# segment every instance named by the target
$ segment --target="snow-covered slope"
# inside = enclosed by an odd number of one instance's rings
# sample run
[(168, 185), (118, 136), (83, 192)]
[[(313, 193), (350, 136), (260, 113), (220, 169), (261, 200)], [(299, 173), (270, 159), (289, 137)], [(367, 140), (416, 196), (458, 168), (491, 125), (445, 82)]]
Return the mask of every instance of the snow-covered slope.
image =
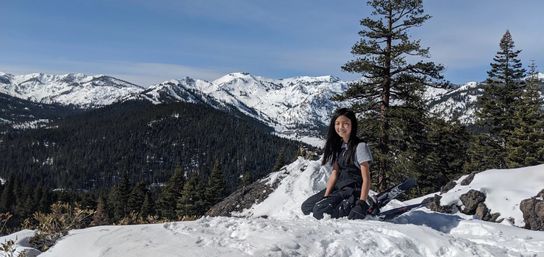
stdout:
[(209, 83), (205, 81), (192, 79), (192, 78), (187, 77), (181, 80), (172, 80), (163, 82), (153, 86), (143, 91), (138, 95), (129, 97), (130, 98), (138, 97), (149, 101), (155, 104), (175, 102), (184, 102), (204, 104), (210, 105), (214, 107), (225, 107), (225, 104), (219, 102), (214, 98), (203, 92), (202, 88), (207, 87)]
[(259, 257), (272, 256), (328, 256), (341, 257), (364, 256), (381, 257), (398, 256), (415, 257), (419, 256), (438, 257), (452, 257), (487, 256), (491, 257), (514, 256), (542, 256), (544, 252), (544, 233), (518, 229), (498, 224), (487, 224), (476, 221), (458, 221), (457, 227), (452, 228), (447, 232), (420, 225), (387, 223), (374, 221), (325, 220), (319, 221), (308, 219), (285, 220), (253, 218), (245, 219), (219, 217), (221, 218), (204, 218), (196, 221), (149, 225), (127, 226), (105, 226), (73, 231), (46, 253), (39, 255), (45, 257), (53, 256), (58, 257), (70, 256), (87, 257), (188, 256), (223, 256), (234, 257), (255, 256)]
[(329, 100), (333, 95), (343, 92), (347, 89), (347, 83), (331, 76), (286, 78), (277, 80), (251, 75), (247, 73), (231, 73), (211, 82), (189, 78), (168, 81), (152, 86), (138, 95), (132, 95), (128, 99), (136, 98), (149, 100), (155, 104), (176, 101), (183, 101), (197, 103), (205, 103), (219, 109), (234, 109), (259, 120), (274, 128), (279, 135), (295, 137), (310, 136), (304, 140), (315, 145), (322, 145), (320, 141), (315, 138), (327, 124), (331, 112), (345, 104)]
[[(426, 90), (424, 97), (430, 106), (431, 107), (431, 111), (439, 116), (449, 120), (456, 119), (465, 124), (475, 123), (475, 105), (477, 98), (483, 94), (483, 84), (476, 82), (469, 82), (450, 90), (429, 88)], [(541, 82), (541, 97), (544, 97), (544, 73), (540, 73), (536, 76)], [(528, 79), (529, 77), (524, 78)]]
[[(513, 256), (544, 256), (544, 232), (526, 230), (515, 226), (481, 221), (465, 215), (435, 213), (424, 208), (413, 210), (389, 222), (365, 220), (330, 219), (316, 220), (301, 213), (299, 204), (312, 194), (323, 188), (329, 171), (317, 162), (300, 158), (293, 163), (266, 178), (269, 184), (279, 181), (279, 187), (266, 199), (241, 213), (236, 213), (237, 217), (207, 217), (194, 221), (147, 225), (121, 226), (104, 226), (72, 231), (47, 252), (39, 256), (78, 256), (82, 257), (109, 256), (247, 256), (333, 256), (337, 257), (360, 256), (411, 256), (445, 257), (488, 256), (492, 257)], [(480, 173), (473, 180), (473, 187), (486, 187), (488, 197), (498, 204), (515, 208), (514, 199), (529, 196), (544, 183), (544, 165), (511, 170), (491, 170)], [(500, 197), (504, 192), (513, 194), (509, 200)], [(503, 181), (512, 181), (518, 182), (506, 186)], [(25, 245), (25, 238), (20, 239), (21, 245)], [(403, 205), (397, 201), (391, 205)], [(454, 188), (451, 193), (459, 191)]]
[(424, 96), (431, 108), (431, 112), (436, 114), (443, 118), (450, 120), (457, 119), (466, 124), (475, 122), (474, 110), (475, 112), (475, 104), (477, 99), (483, 92), (482, 87), (476, 82), (469, 82), (459, 87), (451, 90), (437, 89), (428, 89)]
[(50, 75), (41, 73), (37, 73), (25, 75), (14, 75), (0, 72), (0, 92), (16, 97), (40, 103), (55, 103), (65, 105), (74, 105), (86, 108), (102, 106), (111, 104), (129, 95), (141, 92), (143, 88), (137, 85), (122, 80), (107, 76), (101, 75), (92, 76), (81, 74)]
[(313, 77), (299, 77), (276, 80), (255, 76), (245, 73), (232, 73), (213, 81), (209, 93), (219, 99), (235, 104), (232, 97), (240, 103), (256, 111), (257, 117), (277, 127), (278, 132), (304, 128), (314, 130), (327, 125), (330, 112), (342, 104), (329, 100), (333, 95), (344, 92), (347, 88), (347, 83), (331, 76)]

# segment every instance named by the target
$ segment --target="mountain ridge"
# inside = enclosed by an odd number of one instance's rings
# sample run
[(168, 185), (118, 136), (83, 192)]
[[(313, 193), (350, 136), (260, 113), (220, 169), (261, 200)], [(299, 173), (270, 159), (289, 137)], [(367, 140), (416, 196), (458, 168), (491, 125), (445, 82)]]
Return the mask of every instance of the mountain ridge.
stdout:
[[(307, 136), (319, 139), (327, 125), (330, 114), (336, 108), (349, 106), (349, 102), (338, 102), (330, 100), (334, 95), (344, 93), (352, 81), (343, 81), (331, 75), (313, 77), (305, 76), (277, 79), (266, 78), (245, 72), (233, 72), (211, 81), (190, 78), (174, 79), (151, 85), (146, 88), (129, 82), (105, 75), (87, 75), (79, 73), (73, 73), (61, 75), (50, 75), (42, 73), (36, 73), (25, 75), (14, 75), (0, 72), (0, 93), (40, 103), (51, 103), (65, 105), (73, 105), (83, 108), (95, 108), (121, 101), (136, 99), (149, 101), (155, 104), (178, 102), (198, 103), (208, 105), (216, 109), (227, 111), (235, 110), (263, 122), (274, 129), (280, 135), (296, 139)], [(431, 107), (431, 112), (447, 119), (459, 119), (462, 123), (469, 124), (474, 122), (474, 111), (476, 98), (482, 94), (481, 83), (469, 82), (450, 89), (438, 89), (430, 88), (425, 92), (424, 97)], [(540, 73), (538, 78), (544, 78), (544, 74)]]

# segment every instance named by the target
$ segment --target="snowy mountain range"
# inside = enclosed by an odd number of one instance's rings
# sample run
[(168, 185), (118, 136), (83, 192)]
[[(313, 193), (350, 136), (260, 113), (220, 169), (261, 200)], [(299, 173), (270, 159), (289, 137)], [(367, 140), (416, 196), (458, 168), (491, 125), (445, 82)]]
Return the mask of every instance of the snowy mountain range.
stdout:
[[(15, 97), (40, 103), (52, 103), (64, 105), (73, 105), (83, 108), (93, 108), (133, 99), (144, 99), (156, 104), (182, 101), (186, 102), (206, 104), (218, 109), (229, 110), (236, 110), (257, 119), (274, 128), (278, 134), (299, 138), (303, 136), (317, 137), (327, 125), (329, 116), (334, 109), (348, 104), (329, 100), (333, 95), (341, 93), (348, 89), (348, 82), (331, 76), (311, 77), (299, 77), (280, 79), (271, 79), (244, 73), (231, 73), (213, 81), (200, 80), (187, 77), (183, 79), (166, 81), (146, 88), (115, 78), (102, 75), (92, 76), (81, 74), (49, 75), (41, 73), (25, 75), (15, 75), (0, 73), (0, 92)], [(459, 119), (466, 124), (474, 121), (474, 103), (482, 91), (478, 83), (470, 82), (453, 89), (429, 89), (425, 94), (425, 98), (429, 103), (433, 112), (447, 119)], [(544, 79), (544, 73), (539, 75)]]
[[(469, 185), (459, 184), (446, 193), (440, 193), (443, 203), (458, 202), (460, 195), (471, 189), (481, 191), (486, 195), (485, 204), (505, 218), (502, 223), (487, 222), (459, 212), (449, 214), (434, 212), (424, 207), (412, 210), (388, 222), (377, 221), (370, 218), (364, 220), (332, 219), (327, 216), (321, 220), (301, 214), (300, 205), (307, 197), (324, 188), (329, 171), (318, 162), (301, 158), (263, 179), (264, 183), (279, 184), (265, 200), (239, 213), (233, 213), (233, 217), (204, 217), (194, 221), (185, 221), (156, 224), (121, 226), (101, 226), (71, 231), (51, 248), (40, 256), (120, 257), (139, 256), (317, 256), (329, 257), (370, 256), (375, 257), (398, 256), (449, 257), (484, 256), (502, 257), (511, 256), (544, 256), (544, 232), (520, 228), (523, 224), (523, 218), (518, 201), (536, 196), (544, 184), (544, 165), (508, 170), (489, 170), (476, 174)], [(0, 238), (0, 240), (15, 240), (18, 253), (25, 249), (30, 253), (40, 253), (30, 247), (29, 240), (35, 231), (25, 230)], [(404, 202), (392, 201), (384, 209), (407, 205), (421, 200), (421, 198)], [(465, 175), (456, 182), (464, 180)]]
[(247, 73), (231, 73), (211, 82), (189, 78), (168, 81), (152, 86), (139, 95), (128, 98), (141, 98), (149, 100), (156, 104), (174, 101), (183, 101), (208, 104), (216, 108), (223, 109), (234, 108), (275, 128), (277, 132), (289, 132), (295, 130), (315, 131), (325, 126), (330, 112), (342, 104), (329, 100), (333, 95), (342, 92), (347, 89), (347, 82), (341, 81), (337, 78), (329, 76), (317, 77), (300, 77), (275, 80), (251, 75)]
[(111, 104), (121, 99), (127, 95), (141, 92), (143, 88), (137, 85), (115, 78), (103, 75), (90, 76), (81, 73), (60, 75), (51, 75), (40, 73), (36, 73), (25, 75), (14, 75), (0, 72), (0, 92), (9, 95), (34, 102), (50, 104), (75, 105), (84, 108), (88, 108), (99, 107)]

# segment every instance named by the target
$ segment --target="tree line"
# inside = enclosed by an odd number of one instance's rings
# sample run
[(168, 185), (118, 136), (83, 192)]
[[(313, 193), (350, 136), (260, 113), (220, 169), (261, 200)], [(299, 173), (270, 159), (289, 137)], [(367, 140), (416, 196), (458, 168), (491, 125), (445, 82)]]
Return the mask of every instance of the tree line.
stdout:
[(0, 192), (4, 201), (0, 203), (0, 212), (9, 212), (13, 215), (11, 225), (19, 225), (37, 211), (47, 212), (51, 204), (60, 201), (73, 204), (77, 202), (84, 208), (104, 210), (108, 221), (117, 222), (132, 216), (144, 219), (150, 216), (160, 219), (173, 219), (177, 217), (191, 217), (201, 215), (211, 206), (243, 184), (260, 178), (294, 160), (300, 146), (299, 142), (272, 136), (270, 128), (257, 121), (237, 113), (225, 113), (203, 105), (180, 103), (154, 105), (141, 101), (130, 101), (75, 115), (50, 124), (45, 128), (26, 130), (11, 130), (1, 135), (0, 154), (0, 176), (6, 180)]

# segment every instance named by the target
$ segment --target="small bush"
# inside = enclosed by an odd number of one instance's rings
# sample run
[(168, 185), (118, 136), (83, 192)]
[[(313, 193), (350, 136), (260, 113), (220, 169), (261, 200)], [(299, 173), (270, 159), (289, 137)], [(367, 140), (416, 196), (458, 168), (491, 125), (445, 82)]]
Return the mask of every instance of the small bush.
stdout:
[(151, 216), (151, 215), (144, 218), (137, 212), (131, 212), (131, 213), (120, 220), (117, 224), (118, 225), (123, 225), (144, 224), (153, 224), (165, 222), (165, 220), (161, 220), (158, 216)]
[(25, 257), (27, 256), (26, 251), (23, 250), (16, 255), (17, 248), (15, 246), (15, 242), (12, 240), (6, 240), (5, 242), (0, 244), (0, 253), (2, 253), (4, 257)]
[(67, 234), (70, 229), (78, 229), (88, 227), (91, 221), (91, 218), (94, 212), (93, 210), (83, 209), (77, 204), (73, 206), (67, 203), (58, 202), (51, 205), (51, 213), (46, 214), (39, 212), (34, 213), (33, 217), (36, 222), (36, 234), (30, 241), (30, 243), (42, 252), (50, 248), (58, 239)]

